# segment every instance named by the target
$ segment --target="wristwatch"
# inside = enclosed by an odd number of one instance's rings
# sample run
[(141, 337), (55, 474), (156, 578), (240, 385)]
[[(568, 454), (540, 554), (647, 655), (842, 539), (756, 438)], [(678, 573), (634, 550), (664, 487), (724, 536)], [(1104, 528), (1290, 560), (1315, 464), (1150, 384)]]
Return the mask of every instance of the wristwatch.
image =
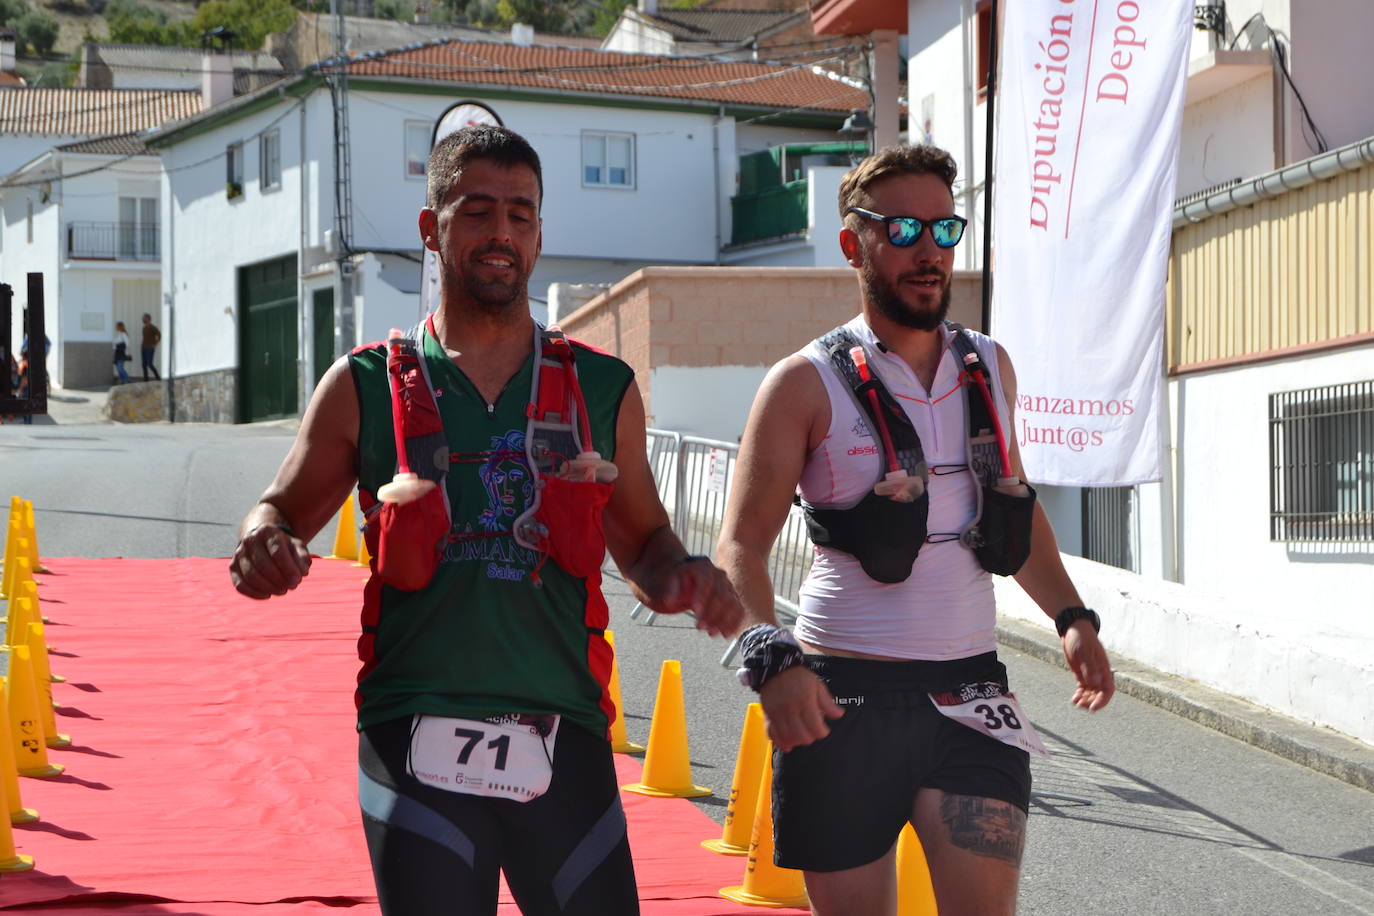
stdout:
[(1095, 632), (1100, 632), (1100, 617), (1094, 610), (1079, 606), (1065, 608), (1059, 612), (1055, 619), (1055, 626), (1059, 635), (1063, 637), (1074, 622), (1085, 619), (1090, 621)]

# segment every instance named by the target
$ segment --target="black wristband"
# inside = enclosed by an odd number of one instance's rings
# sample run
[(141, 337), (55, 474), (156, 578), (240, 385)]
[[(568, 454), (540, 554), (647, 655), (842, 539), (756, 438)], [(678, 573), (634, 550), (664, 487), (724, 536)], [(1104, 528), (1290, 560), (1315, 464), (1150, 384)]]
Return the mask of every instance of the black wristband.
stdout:
[(1081, 606), (1065, 607), (1055, 618), (1055, 626), (1059, 635), (1063, 637), (1074, 622), (1085, 619), (1091, 623), (1095, 632), (1100, 632), (1100, 616), (1091, 609)]
[(744, 631), (739, 638), (742, 667), (737, 670), (737, 675), (741, 683), (757, 691), (771, 678), (791, 668), (804, 663), (804, 656), (800, 646), (790, 632), (769, 624), (758, 624)]

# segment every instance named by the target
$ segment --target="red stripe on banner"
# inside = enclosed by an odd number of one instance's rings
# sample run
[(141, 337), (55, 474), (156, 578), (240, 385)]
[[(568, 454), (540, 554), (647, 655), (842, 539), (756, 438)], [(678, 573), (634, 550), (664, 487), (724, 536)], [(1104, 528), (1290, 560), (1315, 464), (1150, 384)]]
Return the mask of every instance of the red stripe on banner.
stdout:
[[(35, 858), (35, 870), (0, 877), (0, 911), (28, 911), (42, 904), (45, 916), (239, 916), (323, 916), (328, 911), (370, 916), (378, 913), (356, 802), (356, 730), (350, 693), (356, 671), (357, 608), (361, 602), (365, 572), (345, 561), (316, 560), (304, 585), (286, 597), (256, 603), (230, 590), (225, 559), (142, 560), (44, 559), (53, 572), (39, 579), (54, 672), (68, 679), (54, 686), (60, 729), (74, 739), (71, 748), (49, 750), (49, 759), (67, 768), (57, 779), (21, 779), (22, 804), (39, 812), (39, 822), (13, 828), (17, 852)], [(720, 835), (720, 827), (688, 801), (624, 794), (645, 916), (742, 916), (752, 910), (716, 896), (718, 888), (743, 882), (745, 860), (708, 853), (698, 843)], [(618, 782), (638, 782), (640, 763), (617, 754)], [(518, 913), (503, 890), (502, 916)]]
[(1081, 151), (1083, 126), (1085, 120), (1088, 95), (1088, 87), (1092, 74), (1091, 67), (1098, 8), (1098, 0), (1094, 0), (1088, 43), (1088, 54), (1086, 64), (1083, 97), (1074, 149), (1074, 158), (1070, 176), (1065, 215), (1065, 238), (1069, 237), (1072, 214), (1072, 205), (1078, 165), (1079, 153)]

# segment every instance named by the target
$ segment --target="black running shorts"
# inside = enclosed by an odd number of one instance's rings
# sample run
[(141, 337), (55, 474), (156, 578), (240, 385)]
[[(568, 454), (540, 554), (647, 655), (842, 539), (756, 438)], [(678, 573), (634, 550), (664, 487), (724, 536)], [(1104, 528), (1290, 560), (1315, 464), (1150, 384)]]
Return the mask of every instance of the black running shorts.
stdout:
[(908, 661), (896, 662), (808, 655), (806, 664), (827, 683), (845, 713), (829, 723), (830, 734), (817, 743), (774, 754), (773, 814), (775, 826), (775, 861), (780, 866), (819, 872), (837, 871), (867, 864), (886, 854), (911, 816), (918, 788), (931, 787), (953, 794), (999, 799), (1028, 810), (1031, 784), (1029, 755), (945, 717), (935, 707), (928, 694), (970, 683), (996, 681), (1006, 686), (1006, 671), (993, 652), (953, 662)]
[(639, 913), (636, 884), (609, 742), (565, 721), (554, 745), (552, 782), (544, 795), (527, 802), (462, 794), (422, 784), (406, 772), (412, 721), (408, 717), (365, 728), (359, 736), (360, 806), (381, 908), (389, 916), (495, 916), (498, 904), (498, 872), (504, 870), (508, 886), (525, 916), (632, 916)]

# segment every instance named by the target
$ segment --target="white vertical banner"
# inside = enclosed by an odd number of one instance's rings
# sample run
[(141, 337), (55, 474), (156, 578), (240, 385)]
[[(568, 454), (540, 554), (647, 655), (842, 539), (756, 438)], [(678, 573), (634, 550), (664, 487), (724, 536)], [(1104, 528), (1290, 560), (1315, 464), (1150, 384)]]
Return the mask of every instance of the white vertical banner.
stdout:
[(1006, 3), (997, 104), (997, 143), (993, 221), (995, 249), (993, 332), (1011, 356), (1018, 380), (1015, 433), (1030, 481), (1057, 485), (1120, 486), (1160, 480), (1163, 311), (1178, 147), (1193, 10), (1193, 0), (1015, 0)]

